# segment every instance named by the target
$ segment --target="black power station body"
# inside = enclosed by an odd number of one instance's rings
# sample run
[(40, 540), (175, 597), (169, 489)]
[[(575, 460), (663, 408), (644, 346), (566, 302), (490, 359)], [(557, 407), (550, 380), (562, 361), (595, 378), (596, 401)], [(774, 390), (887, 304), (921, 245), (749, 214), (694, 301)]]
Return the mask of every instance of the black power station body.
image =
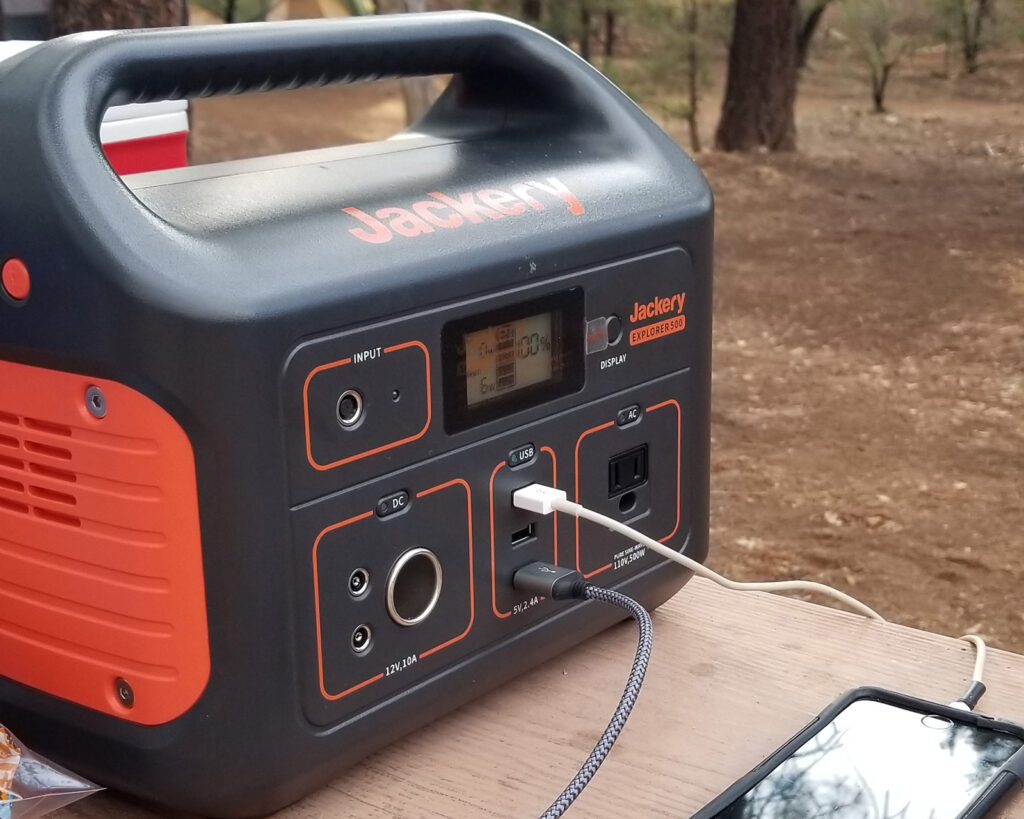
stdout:
[[(376, 749), (608, 626), (620, 616), (593, 603), (534, 599), (511, 589), (512, 572), (533, 560), (557, 562), (656, 607), (682, 586), (688, 573), (597, 526), (560, 515), (538, 518), (512, 507), (513, 490), (540, 481), (702, 560), (708, 539), (712, 197), (696, 165), (620, 91), (573, 53), (528, 27), (492, 15), (452, 14), (75, 36), (45, 44), (6, 63), (0, 78), (0, 259), (7, 288), (0, 291), (0, 545), (6, 570), (0, 584), (0, 717), (31, 746), (106, 785), (182, 810), (223, 817), (266, 813), (300, 797)], [(109, 104), (424, 74), (454, 76), (438, 103), (411, 131), (384, 142), (119, 178), (104, 161), (97, 126)]]

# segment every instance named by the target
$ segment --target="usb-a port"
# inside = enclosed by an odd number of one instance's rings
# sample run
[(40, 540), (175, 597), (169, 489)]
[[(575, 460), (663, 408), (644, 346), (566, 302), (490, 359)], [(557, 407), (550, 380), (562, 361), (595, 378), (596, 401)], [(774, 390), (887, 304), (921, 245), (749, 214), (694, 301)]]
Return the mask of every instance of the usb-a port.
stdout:
[(511, 536), (511, 546), (517, 546), (527, 542), (535, 538), (535, 523), (531, 522), (526, 526), (513, 532)]

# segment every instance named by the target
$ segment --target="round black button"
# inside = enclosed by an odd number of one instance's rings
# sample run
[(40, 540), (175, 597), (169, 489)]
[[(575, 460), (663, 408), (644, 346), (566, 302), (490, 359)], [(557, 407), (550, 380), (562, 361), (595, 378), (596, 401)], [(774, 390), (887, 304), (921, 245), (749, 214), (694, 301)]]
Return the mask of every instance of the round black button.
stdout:
[(608, 342), (609, 346), (617, 344), (621, 340), (622, 334), (622, 319), (617, 315), (613, 314), (607, 318), (606, 328), (607, 332)]

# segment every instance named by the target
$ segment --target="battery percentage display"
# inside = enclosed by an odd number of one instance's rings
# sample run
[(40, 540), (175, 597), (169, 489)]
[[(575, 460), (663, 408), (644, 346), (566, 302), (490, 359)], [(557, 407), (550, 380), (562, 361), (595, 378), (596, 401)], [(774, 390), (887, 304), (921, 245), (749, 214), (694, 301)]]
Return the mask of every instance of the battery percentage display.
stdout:
[(506, 323), (492, 326), (463, 335), (467, 406), (472, 406), (506, 394), (552, 380), (554, 375), (553, 312), (544, 312)]

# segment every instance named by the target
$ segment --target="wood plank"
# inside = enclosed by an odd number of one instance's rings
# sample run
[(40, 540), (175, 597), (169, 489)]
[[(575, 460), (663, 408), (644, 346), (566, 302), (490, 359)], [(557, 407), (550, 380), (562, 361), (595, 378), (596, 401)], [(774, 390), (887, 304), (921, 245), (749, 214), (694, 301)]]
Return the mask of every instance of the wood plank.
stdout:
[[(694, 580), (655, 613), (655, 653), (641, 697), (620, 740), (571, 813), (584, 817), (688, 816), (749, 769), (846, 689), (871, 684), (942, 702), (954, 700), (966, 687), (973, 665), (973, 649), (964, 642), (892, 624), (876, 624), (858, 616), (800, 601), (762, 594), (727, 592), (703, 580)], [(605, 726), (619, 698), (635, 646), (635, 627), (625, 622), (550, 663), (531, 672), (371, 757), (325, 788), (276, 815), (282, 819), (316, 819), (320, 817), (516, 817), (540, 814), (575, 772)], [(985, 675), (989, 690), (979, 710), (1024, 723), (1024, 657), (991, 649)], [(107, 793), (61, 811), (57, 816), (98, 819), (142, 819), (155, 815)], [(1024, 818), (1024, 799), (1019, 799), (1001, 815), (1007, 819)]]

